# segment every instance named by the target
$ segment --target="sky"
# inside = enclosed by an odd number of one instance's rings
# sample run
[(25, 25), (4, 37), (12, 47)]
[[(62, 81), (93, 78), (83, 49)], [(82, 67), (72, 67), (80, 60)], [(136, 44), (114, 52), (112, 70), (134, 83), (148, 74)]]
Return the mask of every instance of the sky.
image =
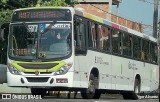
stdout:
[[(154, 4), (146, 3), (149, 2), (154, 3), (154, 0), (145, 0), (144, 1), (146, 1), (148, 2), (143, 2), (143, 1), (143, 0), (127, 0), (122, 0), (122, 3), (120, 3), (118, 11), (119, 11), (119, 15), (123, 17), (127, 18), (134, 21), (142, 23), (148, 25), (153, 25), (153, 18)], [(112, 9), (113, 12), (117, 11), (116, 10), (116, 6), (113, 6)], [(158, 7), (160, 8), (160, 6)], [(160, 11), (160, 9), (158, 10)]]

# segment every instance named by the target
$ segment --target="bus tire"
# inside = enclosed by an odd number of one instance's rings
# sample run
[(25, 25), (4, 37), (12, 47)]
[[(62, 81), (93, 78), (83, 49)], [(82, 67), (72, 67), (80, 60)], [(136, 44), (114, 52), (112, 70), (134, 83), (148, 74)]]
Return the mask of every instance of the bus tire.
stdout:
[(101, 94), (100, 91), (98, 91), (97, 87), (98, 89), (97, 85), (98, 87), (98, 78), (96, 78), (91, 72), (89, 80), (89, 85), (87, 89), (81, 91), (81, 94), (82, 98), (87, 99), (99, 99)]
[(132, 99), (132, 92), (124, 92), (123, 94), (122, 92), (123, 99)]
[(133, 101), (134, 100), (138, 100), (139, 99), (140, 89), (140, 82), (136, 77), (134, 85), (134, 90), (132, 96)]
[(41, 95), (41, 97), (44, 97), (46, 94), (46, 90), (45, 89), (37, 88), (31, 88), (31, 91), (32, 95)]

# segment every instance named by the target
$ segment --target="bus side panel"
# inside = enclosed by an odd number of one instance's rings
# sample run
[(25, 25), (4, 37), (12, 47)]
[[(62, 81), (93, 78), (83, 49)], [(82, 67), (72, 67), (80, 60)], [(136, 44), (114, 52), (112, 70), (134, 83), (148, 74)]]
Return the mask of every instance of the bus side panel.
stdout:
[(86, 56), (80, 55), (75, 57), (75, 70), (78, 70), (79, 74), (78, 76), (77, 74), (75, 78), (74, 76), (74, 80), (77, 79), (79, 80), (79, 84), (77, 83), (73, 84), (76, 85), (80, 85), (78, 86), (88, 88), (88, 84), (89, 76), (91, 72), (91, 71), (93, 68), (97, 68), (99, 72), (99, 89), (111, 89), (111, 55), (109, 55), (102, 53), (94, 51), (88, 50)]
[[(135, 83), (135, 79), (136, 75), (140, 75), (141, 83), (141, 91), (146, 91), (150, 90), (150, 86), (149, 79), (148, 80), (149, 73), (148, 73), (150, 69), (150, 64), (146, 63), (147, 62), (138, 61), (134, 60), (134, 80), (133, 80)], [(133, 84), (134, 86), (134, 83)]]
[(73, 78), (74, 82), (73, 80), (74, 84), (73, 82), (73, 87), (86, 88), (88, 87), (88, 78), (87, 73), (88, 75), (89, 68), (87, 68), (87, 66), (89, 62), (89, 60), (88, 62), (86, 56), (77, 55), (79, 56), (75, 56), (75, 71), (74, 69), (75, 73)]
[(122, 58), (121, 63), (121, 75), (123, 78), (123, 83), (125, 87), (126, 85), (126, 89), (124, 86), (123, 89), (126, 90), (131, 90), (129, 91), (133, 90), (134, 84), (133, 86), (133, 81), (134, 77), (133, 79), (134, 73), (134, 69), (133, 71), (134, 65), (133, 67), (134, 64), (132, 59), (126, 58)]
[(95, 59), (94, 57), (95, 62), (94, 62), (97, 67), (99, 71), (99, 89), (111, 89), (112, 87), (111, 83), (112, 81), (112, 77), (111, 72), (112, 74), (112, 70), (111, 63), (112, 65), (111, 60), (111, 55), (104, 53), (98, 53), (100, 52), (95, 53), (93, 52)]
[(80, 68), (78, 63), (79, 57), (77, 56), (75, 56), (74, 61), (74, 70), (73, 83), (73, 87), (80, 87), (80, 76), (81, 76), (79, 71), (79, 67)]
[[(145, 73), (141, 75), (143, 75), (142, 78), (143, 84), (145, 88), (146, 91), (150, 91), (150, 86), (151, 72), (151, 67), (150, 63), (148, 63), (142, 62), (144, 66), (144, 72), (142, 73)], [(142, 85), (141, 87), (143, 87)]]
[(151, 86), (150, 90), (152, 91), (158, 89), (159, 83), (159, 69), (158, 65), (155, 65), (151, 64), (151, 75), (150, 84)]
[[(129, 64), (131, 64), (134, 62), (130, 59), (124, 58), (116, 56), (112, 56), (112, 76), (113, 74), (112, 83), (112, 89), (114, 89), (114, 88), (118, 90), (130, 90), (128, 89), (130, 85), (131, 86), (133, 87), (132, 81), (133, 77), (133, 69), (131, 68), (129, 68)], [(116, 88), (115, 86), (116, 84)]]

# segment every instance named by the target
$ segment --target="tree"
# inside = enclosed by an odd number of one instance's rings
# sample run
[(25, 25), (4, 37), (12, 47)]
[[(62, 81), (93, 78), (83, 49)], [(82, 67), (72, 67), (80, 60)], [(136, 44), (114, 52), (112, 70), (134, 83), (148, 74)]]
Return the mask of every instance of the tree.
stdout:
[(38, 0), (36, 7), (37, 6), (68, 6), (68, 4), (63, 0)]
[(7, 22), (11, 22), (10, 21), (12, 10), (6, 9), (8, 10), (3, 10), (3, 8), (0, 12), (0, 27), (3, 23)]

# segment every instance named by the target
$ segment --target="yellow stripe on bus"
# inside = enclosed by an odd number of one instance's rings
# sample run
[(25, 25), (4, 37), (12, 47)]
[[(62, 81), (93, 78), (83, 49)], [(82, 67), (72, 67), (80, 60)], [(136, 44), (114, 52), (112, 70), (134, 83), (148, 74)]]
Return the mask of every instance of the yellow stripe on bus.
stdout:
[[(63, 66), (64, 66), (65, 62), (61, 61), (47, 62), (25, 62), (15, 61), (12, 63), (10, 64), (17, 69), (22, 72), (34, 72), (38, 70), (40, 72), (55, 72), (56, 71)], [(17, 64), (19, 63), (32, 64), (46, 64), (46, 65), (51, 63), (55, 63), (59, 64), (57, 65), (56, 66), (49, 69), (35, 69), (37, 68), (33, 69), (28, 69), (24, 68)]]

